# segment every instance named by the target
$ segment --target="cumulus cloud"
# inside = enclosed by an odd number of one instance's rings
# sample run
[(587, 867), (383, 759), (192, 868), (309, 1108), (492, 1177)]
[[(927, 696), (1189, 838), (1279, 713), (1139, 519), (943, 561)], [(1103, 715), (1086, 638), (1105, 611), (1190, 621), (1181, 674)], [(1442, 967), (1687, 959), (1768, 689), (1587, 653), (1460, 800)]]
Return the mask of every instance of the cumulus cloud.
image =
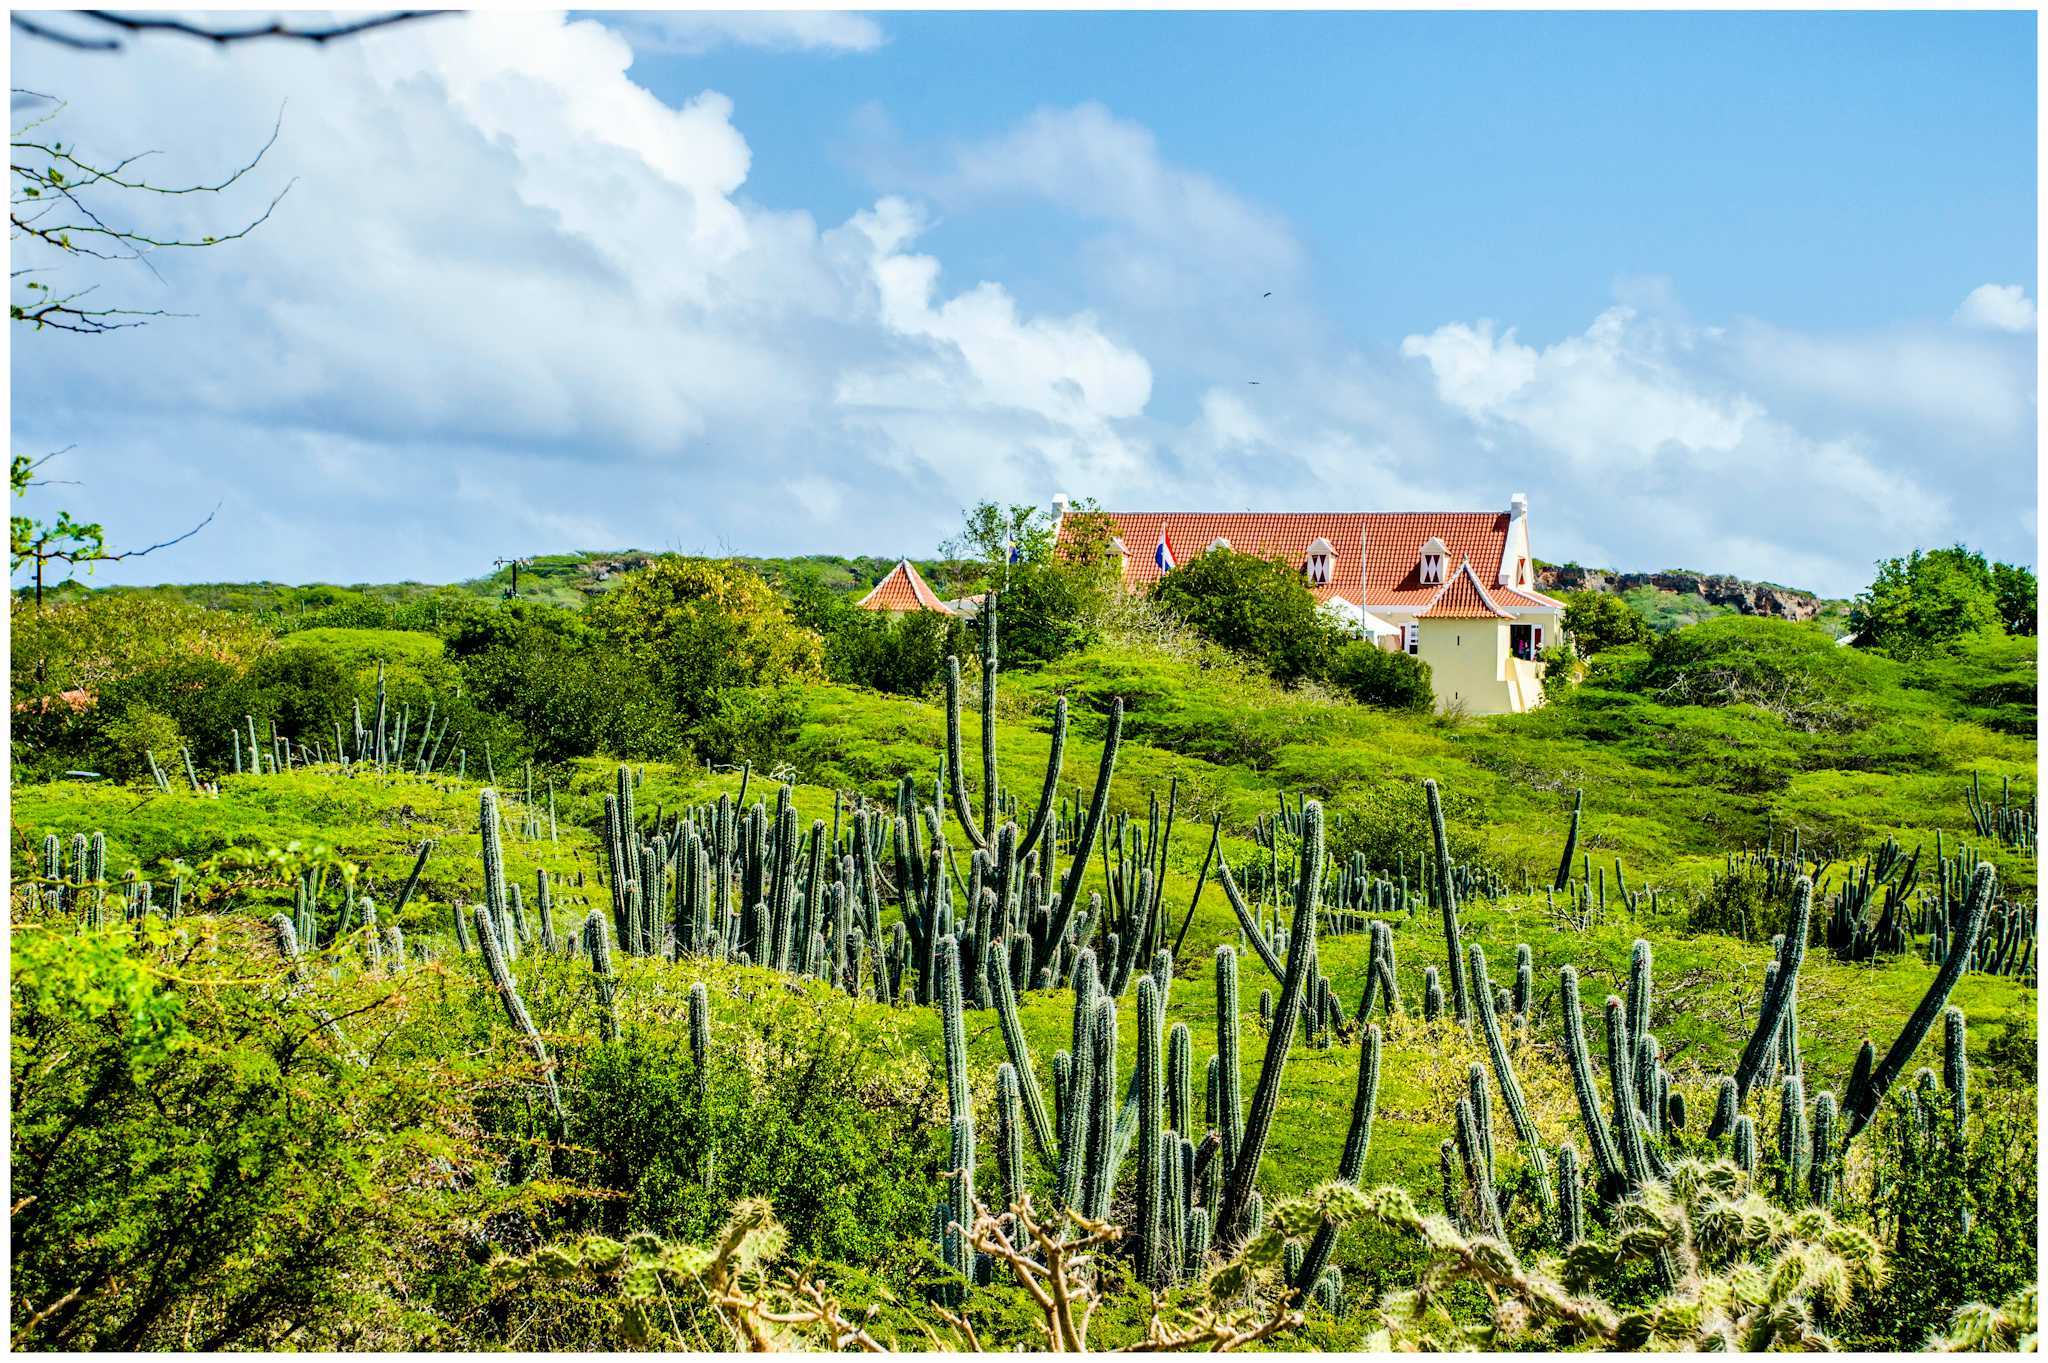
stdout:
[(1986, 284), (1978, 287), (1965, 297), (1955, 316), (1958, 322), (1967, 325), (2014, 333), (2032, 332), (2036, 326), (2036, 305), (2026, 295), (2023, 286), (2015, 284)]
[[(1037, 502), (1060, 490), (1123, 506), (1237, 509), (1491, 509), (1530, 492), (1539, 555), (1626, 568), (1694, 566), (1846, 594), (1867, 582), (1871, 559), (1964, 535), (2002, 557), (2032, 557), (2030, 516), (2034, 495), (2032, 303), (2016, 290), (1946, 318), (1830, 336), (1743, 318), (1695, 324), (1669, 279), (1625, 280), (1578, 332), (1539, 340), (1505, 320), (1453, 319), (1389, 345), (1348, 338), (1311, 305), (1312, 260), (1286, 218), (1184, 163), (1148, 129), (1096, 104), (1037, 111), (991, 137), (885, 162), (871, 202), (834, 222), (750, 196), (749, 110), (711, 88), (669, 103), (633, 79), (634, 57), (658, 40), (634, 20), (492, 13), (393, 31), (322, 51), (227, 52), (163, 43), (143, 65), (18, 44), (16, 83), (75, 97), (59, 135), (95, 154), (164, 146), (160, 179), (203, 181), (242, 161), (289, 100), (279, 146), (229, 201), (153, 201), (145, 225), (196, 234), (247, 220), (293, 179), (276, 216), (242, 242), (96, 278), (127, 302), (199, 314), (101, 338), (17, 337), (12, 363), (16, 449), (76, 447), (57, 491), (120, 533), (182, 528), (222, 501), (218, 523), (172, 555), (108, 567), (98, 580), (462, 578), (509, 551), (639, 547), (698, 552), (926, 552), (978, 498)], [(965, 275), (937, 248), (936, 214), (957, 234), (1025, 210), (1080, 235), (1072, 303), (1040, 307), (1030, 282)], [(663, 16), (671, 40), (805, 44), (741, 16)], [(864, 50), (853, 29), (810, 49)]]
[[(223, 574), (274, 576), (279, 560), (310, 561), (286, 525), (233, 514), (277, 494), (247, 473), (261, 447), (342, 449), (358, 467), (389, 469), (409, 498), (466, 500), (506, 522), (498, 537), (585, 534), (641, 543), (787, 549), (784, 500), (807, 512), (814, 539), (850, 549), (891, 519), (911, 522), (910, 544), (936, 540), (967, 501), (996, 485), (1041, 497), (1049, 469), (1074, 476), (1134, 466), (1140, 449), (1119, 426), (1145, 409), (1151, 370), (1097, 315), (1031, 313), (997, 281), (945, 282), (939, 260), (916, 249), (928, 223), (914, 205), (889, 197), (838, 226), (740, 200), (752, 157), (732, 101), (710, 90), (670, 107), (631, 79), (632, 46), (594, 20), (506, 13), (379, 35), (318, 53), (274, 49), (244, 65), (196, 46), (165, 47), (114, 82), (78, 54), (18, 52), (40, 85), (91, 92), (85, 140), (112, 152), (146, 135), (194, 167), (227, 163), (290, 97), (285, 133), (250, 202), (297, 177), (273, 220), (233, 247), (190, 254), (165, 270), (166, 287), (198, 320), (166, 322), (94, 341), (38, 337), (16, 348), (14, 383), (48, 395), (32, 414), (17, 406), (17, 436), (81, 445), (82, 470), (115, 525), (228, 498), (222, 520), (256, 532), (204, 537), (184, 560)], [(475, 572), (476, 540), (432, 533), (398, 540), (390, 571), (426, 576)], [(334, 497), (305, 503), (304, 521), (394, 514), (361, 478), (326, 483)], [(89, 476), (167, 454), (189, 475), (150, 501), (134, 480)], [(515, 466), (517, 495), (553, 498), (545, 519), (483, 497)], [(347, 537), (317, 537), (315, 555), (343, 574), (359, 556)], [(123, 421), (106, 410), (97, 383), (124, 375)], [(405, 454), (462, 460), (461, 477)], [(140, 271), (124, 287), (156, 288)]]

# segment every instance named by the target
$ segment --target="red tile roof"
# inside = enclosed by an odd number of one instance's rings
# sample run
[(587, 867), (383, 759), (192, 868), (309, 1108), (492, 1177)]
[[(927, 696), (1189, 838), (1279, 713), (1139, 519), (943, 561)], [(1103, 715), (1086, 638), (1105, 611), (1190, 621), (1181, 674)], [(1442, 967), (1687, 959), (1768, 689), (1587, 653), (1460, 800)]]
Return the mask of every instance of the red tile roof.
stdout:
[(1495, 601), (1510, 608), (1531, 607), (1559, 610), (1565, 609), (1563, 603), (1534, 590), (1507, 586), (1498, 586), (1490, 589), (1490, 593)]
[(1512, 619), (1513, 615), (1497, 606), (1480, 582), (1469, 560), (1464, 560), (1430, 602), (1418, 614), (1418, 618), (1493, 619)]
[[(1510, 517), (1507, 512), (1379, 513), (1233, 513), (1107, 512), (1127, 550), (1126, 583), (1135, 588), (1148, 587), (1161, 576), (1153, 556), (1163, 528), (1170, 536), (1175, 556), (1184, 563), (1221, 535), (1237, 552), (1279, 557), (1296, 566), (1305, 565), (1308, 546), (1319, 537), (1329, 540), (1335, 550), (1330, 583), (1313, 589), (1320, 601), (1339, 595), (1364, 607), (1422, 605), (1438, 594), (1438, 586), (1420, 581), (1420, 549), (1432, 536), (1444, 542), (1449, 563), (1470, 559), (1483, 582), (1494, 582), (1505, 550)], [(1527, 604), (1556, 605), (1546, 600)]]
[(929, 611), (947, 615), (955, 614), (932, 591), (912, 564), (906, 559), (901, 561), (856, 605), (863, 609), (888, 612)]

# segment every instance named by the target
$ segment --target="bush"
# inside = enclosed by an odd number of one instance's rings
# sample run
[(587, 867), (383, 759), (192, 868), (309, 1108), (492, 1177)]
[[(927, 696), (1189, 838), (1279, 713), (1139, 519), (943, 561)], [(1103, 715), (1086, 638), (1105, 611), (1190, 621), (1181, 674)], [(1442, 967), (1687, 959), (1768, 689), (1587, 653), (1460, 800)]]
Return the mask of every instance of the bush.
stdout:
[(1262, 661), (1276, 678), (1288, 683), (1324, 675), (1344, 637), (1320, 612), (1318, 603), (1299, 572), (1283, 561), (1229, 551), (1204, 552), (1164, 576), (1153, 590), (1153, 600), (1191, 625), (1204, 639)]
[(1993, 1087), (1973, 1095), (1969, 1132), (1959, 1139), (1944, 1107), (1932, 1116), (1932, 1147), (1914, 1160), (1905, 1160), (1897, 1098), (1861, 1138), (1873, 1142), (1880, 1190), (1873, 1209), (1888, 1260), (1889, 1278), (1876, 1292), (1860, 1297), (1837, 1324), (1845, 1347), (1861, 1350), (1918, 1350), (1931, 1333), (1944, 1329), (1957, 1305), (1972, 1301), (1999, 1302), (2035, 1279), (2037, 1268), (2038, 1131), (2033, 1089)]
[(692, 731), (723, 708), (722, 696), (729, 690), (779, 686), (823, 679), (821, 640), (794, 621), (782, 598), (753, 571), (735, 562), (664, 556), (645, 569), (626, 577), (619, 587), (589, 608), (589, 625), (634, 664), (653, 675), (684, 728)]
[(765, 770), (773, 767), (793, 746), (802, 726), (803, 710), (801, 692), (793, 686), (730, 688), (718, 692), (712, 706), (686, 732), (693, 750), (707, 762), (726, 764), (750, 763)]
[(849, 605), (824, 636), (824, 663), (831, 679), (891, 694), (918, 697), (928, 695), (943, 683), (946, 656), (969, 651), (965, 621), (931, 612), (913, 612), (896, 615), (856, 609)]
[(1090, 567), (1060, 563), (1022, 563), (1012, 566), (998, 594), (998, 663), (1001, 668), (1035, 668), (1078, 652), (1099, 640), (1103, 589), (1102, 574)]
[(1427, 713), (1435, 706), (1429, 665), (1403, 652), (1385, 650), (1366, 642), (1353, 642), (1338, 649), (1327, 679), (1362, 703), (1402, 712)]
[(1588, 658), (1611, 647), (1648, 642), (1651, 632), (1645, 620), (1618, 595), (1598, 591), (1576, 591), (1562, 594), (1566, 605), (1562, 620), (1563, 628), (1580, 657)]
[(1820, 632), (1793, 622), (1730, 616), (1675, 631), (1652, 643), (1647, 664), (1631, 678), (1633, 686), (1667, 705), (1727, 706), (1743, 704), (1757, 706), (1802, 731), (1840, 731), (1860, 726), (1868, 716), (1851, 699), (1855, 659)]

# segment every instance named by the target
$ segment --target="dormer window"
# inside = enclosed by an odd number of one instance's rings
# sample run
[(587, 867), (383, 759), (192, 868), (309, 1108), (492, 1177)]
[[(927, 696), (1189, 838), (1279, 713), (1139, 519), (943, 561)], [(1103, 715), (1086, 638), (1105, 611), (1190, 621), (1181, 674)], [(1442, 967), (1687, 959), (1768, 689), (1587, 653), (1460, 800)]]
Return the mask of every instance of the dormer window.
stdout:
[(1305, 563), (1305, 571), (1309, 585), (1321, 587), (1330, 584), (1334, 554), (1333, 548), (1328, 540), (1318, 537), (1308, 548)]
[(1208, 551), (1230, 551), (1232, 546), (1229, 540), (1222, 536), (1217, 536), (1208, 546)]
[(1421, 548), (1419, 558), (1420, 582), (1424, 585), (1440, 585), (1444, 579), (1446, 547), (1440, 539), (1432, 537)]

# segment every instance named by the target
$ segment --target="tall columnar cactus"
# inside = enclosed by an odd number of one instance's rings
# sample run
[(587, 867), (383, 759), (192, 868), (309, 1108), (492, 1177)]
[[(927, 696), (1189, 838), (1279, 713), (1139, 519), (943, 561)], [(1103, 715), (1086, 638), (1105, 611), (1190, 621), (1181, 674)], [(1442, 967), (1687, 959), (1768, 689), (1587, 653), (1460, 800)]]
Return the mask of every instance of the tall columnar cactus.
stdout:
[(1140, 1282), (1155, 1289), (1164, 1285), (1167, 1256), (1162, 1253), (1164, 1182), (1160, 1143), (1164, 1127), (1164, 1080), (1162, 1022), (1160, 993), (1150, 974), (1139, 977), (1137, 999), (1137, 1065), (1138, 1105), (1137, 1271)]
[(1210, 1119), (1221, 1137), (1219, 1164), (1226, 1183), (1237, 1165), (1243, 1137), (1241, 1081), (1241, 1038), (1236, 951), (1226, 944), (1216, 948), (1216, 1017), (1218, 1052), (1214, 1060), (1218, 1082), (1212, 1086), (1219, 1111)]
[(1707, 1138), (1716, 1140), (1731, 1134), (1738, 1108), (1736, 1085), (1732, 1076), (1722, 1076), (1717, 1089), (1715, 1109), (1706, 1132)]
[[(1472, 1013), (1464, 978), (1462, 945), (1457, 914), (1457, 897), (1439, 791), (1434, 779), (1425, 779), (1424, 786), (1434, 847), (1436, 871), (1435, 883), (1447, 947), (1454, 1011), (1458, 1023), (1469, 1030), (1472, 1022)], [(1320, 878), (1320, 865), (1314, 873)]]
[(600, 1036), (604, 1042), (616, 1041), (619, 1033), (616, 1007), (617, 979), (613, 963), (609, 937), (602, 914), (594, 908), (585, 919), (582, 929), (582, 937), (585, 953), (590, 960), (598, 1003)]
[(1808, 1140), (1803, 1082), (1798, 1075), (1786, 1075), (1781, 1082), (1778, 1136), (1779, 1155), (1784, 1165), (1780, 1195), (1789, 1202), (1805, 1186), (1810, 1149)]
[(1079, 835), (1073, 845), (1069, 867), (1058, 896), (1047, 919), (1044, 935), (1034, 942), (1034, 954), (1039, 960), (1050, 961), (1058, 948), (1067, 941), (1086, 871), (1088, 857), (1104, 819), (1120, 740), (1124, 709), (1121, 697), (1112, 700), (1107, 726), (1102, 757), (1093, 794)]
[[(1369, 1152), (1381, 1070), (1382, 1034), (1378, 1025), (1363, 1025), (1358, 1075), (1350, 1121), (1337, 1172), (1338, 1180), (1355, 1185), (1360, 1181)], [(1321, 1277), (1337, 1238), (1339, 1227), (1326, 1219), (1319, 1226), (1305, 1256), (1301, 1273), (1292, 1283), (1298, 1293)]]
[(1480, 1231), (1507, 1245), (1507, 1235), (1492, 1177), (1491, 1165), (1471, 1096), (1458, 1098), (1455, 1109), (1456, 1139), (1467, 1181), (1477, 1208)]
[(957, 939), (949, 935), (937, 943), (936, 997), (940, 1014), (953, 1137), (947, 1188), (950, 1222), (943, 1247), (951, 1254), (950, 1265), (965, 1279), (972, 1270), (972, 1250), (968, 1234), (974, 1222), (974, 1139), (972, 1101), (968, 1083), (961, 973)]
[(1192, 1073), (1193, 1055), (1191, 1034), (1185, 1023), (1176, 1023), (1169, 1033), (1167, 1050), (1168, 1120), (1170, 1127), (1184, 1137), (1193, 1138), (1201, 1133), (1193, 1126), (1192, 1094)]
[(1951, 1005), (1943, 1009), (1944, 1045), (1943, 1084), (1949, 1095), (1951, 1117), (1955, 1131), (1960, 1136), (1966, 1128), (1968, 1111), (1968, 1068), (1965, 1019), (1961, 1008)]
[(1836, 1099), (1832, 1093), (1822, 1092), (1813, 1101), (1811, 1157), (1808, 1186), (1812, 1202), (1819, 1207), (1829, 1207), (1834, 1203), (1839, 1155), (1836, 1140)]
[(516, 960), (518, 955), (517, 934), (510, 929), (510, 907), (505, 878), (497, 791), (486, 786), (479, 794), (479, 826), (486, 907), (494, 936), (500, 943), (508, 960)]
[(1567, 837), (1553, 885), (1554, 892), (1563, 892), (1569, 888), (1573, 862), (1576, 851), (1580, 828), (1583, 805), (1583, 788), (1575, 792), (1575, 800), (1570, 819)]
[(1539, 1200), (1547, 1211), (1552, 1203), (1552, 1195), (1541, 1138), (1528, 1108), (1522, 1088), (1514, 1071), (1500, 1026), (1483, 950), (1477, 942), (1468, 947), (1471, 991), (1476, 1001), (1481, 1028), (1500, 1090), (1518, 1138), (1522, 1143), (1534, 1177)]
[(1089, 1031), (1091, 1047), (1083, 1192), (1084, 1214), (1091, 1220), (1106, 1221), (1109, 1215), (1116, 1126), (1119, 1113), (1116, 1090), (1117, 1060), (1117, 1016), (1114, 998), (1099, 994), (1094, 1003), (1094, 1020)]
[(412, 869), (402, 886), (393, 904), (392, 917), (395, 919), (405, 906), (416, 889), (425, 866), (435, 846), (434, 839), (426, 839), (421, 844)]
[(1513, 998), (1513, 1013), (1525, 1018), (1530, 1015), (1533, 1001), (1533, 957), (1530, 945), (1526, 943), (1519, 943), (1516, 949), (1516, 969)]
[(1017, 1205), (1027, 1191), (1024, 1167), (1023, 1120), (1020, 1110), (1018, 1076), (1015, 1067), (1008, 1061), (998, 1067), (996, 1105), (998, 1173), (1003, 1209), (1007, 1210)]
[(1747, 1174), (1754, 1175), (1757, 1163), (1756, 1129), (1753, 1117), (1745, 1113), (1737, 1116), (1733, 1130), (1732, 1152), (1736, 1163)]
[(1735, 1074), (1739, 1101), (1745, 1101), (1768, 1057), (1782, 1044), (1780, 1028), (1795, 989), (1809, 929), (1813, 891), (1812, 878), (1803, 875), (1795, 882), (1791, 911), (1776, 966), (1760, 1004), (1756, 1026), (1738, 1062)]
[(1843, 1104), (1846, 1128), (1843, 1140), (1853, 1139), (1869, 1121), (1888, 1090), (1925, 1037), (1965, 969), (1981, 933), (1996, 888), (1996, 872), (1987, 861), (1979, 864), (1973, 875), (1963, 909), (1963, 925), (1955, 935), (1944, 964), (1899, 1036), (1862, 1088), (1846, 1095)]
[(1015, 1068), (1035, 1148), (1049, 1169), (1056, 1166), (1057, 1152), (1052, 1126), (1032, 1063), (1031, 1053), (1022, 1027), (1017, 998), (1006, 952), (995, 952), (990, 960), (995, 982), (995, 1000), (999, 1021), (1010, 1063)]
[(1426, 1022), (1434, 1022), (1442, 1015), (1444, 1007), (1444, 997), (1437, 968), (1434, 966), (1424, 967), (1423, 1017)]
[[(1647, 941), (1638, 938), (1632, 945), (1627, 998), (1627, 1014), (1628, 1034), (1641, 1050), (1643, 1039), (1649, 1036), (1652, 999), (1652, 949)], [(1646, 1068), (1641, 1062), (1644, 1057), (1638, 1056), (1639, 1063), (1634, 1075), (1633, 1094), (1637, 1107), (1645, 1111), (1650, 1109), (1655, 1078), (1654, 1059)]]
[(1559, 1192), (1558, 1205), (1558, 1234), (1561, 1245), (1568, 1249), (1585, 1237), (1585, 1216), (1582, 1179), (1578, 1154), (1573, 1146), (1567, 1144), (1559, 1150), (1558, 1165)]
[(1248, 1112), (1240, 1152), (1226, 1182), (1218, 1232), (1234, 1245), (1240, 1238), (1238, 1232), (1276, 1109), (1281, 1083), (1316, 951), (1324, 848), (1323, 810), (1319, 801), (1309, 800), (1303, 805), (1301, 851), (1296, 908), (1288, 946), (1287, 968), (1268, 1037), (1266, 1055)]
[(478, 940), (489, 972), (511, 1024), (522, 1036), (541, 1067), (545, 1093), (552, 1116), (552, 1128), (557, 1140), (562, 1138), (566, 1125), (566, 1118), (552, 1065), (544, 1043), (521, 998), (496, 931), (488, 917), (489, 911), (486, 906), (478, 906), (475, 911)]
[(1584, 1033), (1576, 969), (1568, 965), (1560, 968), (1560, 1010), (1564, 1026), (1567, 1058), (1582, 1119), (1598, 1171), (1602, 1198), (1611, 1200), (1632, 1185), (1632, 1177), (1614, 1140), (1601, 1109)]

